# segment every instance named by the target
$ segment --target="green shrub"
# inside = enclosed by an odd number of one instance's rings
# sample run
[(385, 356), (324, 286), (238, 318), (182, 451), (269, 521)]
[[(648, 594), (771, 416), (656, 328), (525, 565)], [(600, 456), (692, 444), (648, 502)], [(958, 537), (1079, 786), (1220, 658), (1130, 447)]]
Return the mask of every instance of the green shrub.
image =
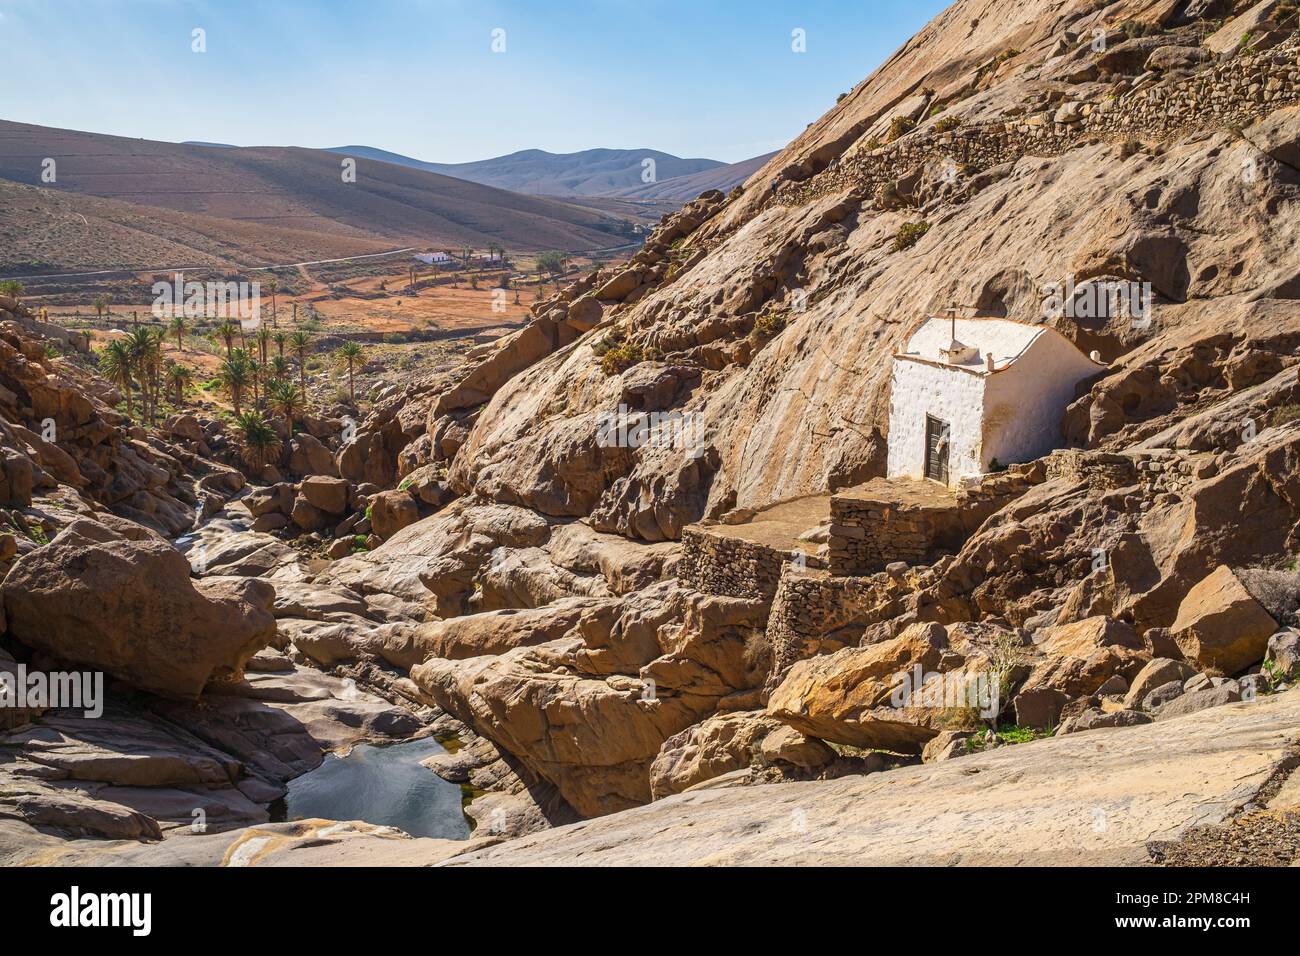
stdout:
[(1277, 426), (1283, 425), (1300, 418), (1300, 405), (1293, 403), (1281, 405), (1274, 409), (1270, 418), (1270, 425)]
[(601, 358), (601, 368), (603, 373), (608, 376), (617, 375), (647, 359), (647, 354), (638, 344), (631, 342), (624, 342), (605, 351)]
[(904, 250), (916, 244), (926, 233), (930, 227), (927, 221), (907, 222), (900, 227), (893, 240), (892, 249), (896, 252)]
[(938, 120), (934, 125), (935, 132), (941, 133), (949, 131), (954, 129), (960, 125), (960, 120), (956, 117), (945, 117)]
[(914, 129), (916, 125), (916, 121), (907, 116), (894, 116), (891, 121), (887, 138), (887, 142), (891, 142), (899, 138)]
[(787, 320), (784, 315), (777, 313), (763, 313), (756, 318), (753, 328), (754, 334), (761, 339), (767, 339), (777, 336), (786, 326)]

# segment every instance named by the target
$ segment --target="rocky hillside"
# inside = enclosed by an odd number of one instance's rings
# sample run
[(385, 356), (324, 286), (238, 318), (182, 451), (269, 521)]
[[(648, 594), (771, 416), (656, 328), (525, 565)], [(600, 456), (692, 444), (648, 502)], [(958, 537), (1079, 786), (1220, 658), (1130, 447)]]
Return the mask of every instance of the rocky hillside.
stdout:
[[(1293, 3), (1186, 0), (1033, 0), (1017, 5), (958, 1), (734, 193), (707, 192), (666, 219), (629, 263), (588, 275), (535, 307), (529, 325), (471, 353), (468, 362), (383, 395), (349, 441), (328, 430), (298, 468), (263, 472), (198, 535), (207, 553), (196, 579), (260, 575), (275, 591), (268, 665), (355, 681), (468, 745), (439, 769), (490, 793), (470, 805), (506, 813), (494, 840), (582, 817), (616, 816), (515, 843), (521, 860), (551, 861), (597, 840), (621, 862), (655, 859), (638, 826), (672, 835), (683, 814), (717, 815), (673, 860), (813, 860), (835, 848), (761, 835), (726, 853), (763, 812), (785, 813), (795, 780), (848, 807), (868, 792), (886, 830), (902, 811), (890, 790), (922, 779), (917, 763), (981, 761), (1044, 781), (1078, 770), (1089, 739), (1124, 734), (1135, 767), (1166, 741), (1179, 744), (1198, 780), (1220, 774), (1210, 740), (1218, 722), (1285, 739), (1249, 769), (1250, 786), (1181, 797), (1214, 812), (1170, 812), (1159, 826), (1172, 843), (1194, 822), (1218, 823), (1273, 795), (1294, 767), (1291, 686), (1300, 675), (1295, 557), (1300, 541), (1300, 259), (1300, 46)], [(856, 526), (843, 520), (851, 490), (885, 474), (892, 357), (918, 319), (947, 310), (1045, 323), (1107, 364), (1062, 414), (1066, 448), (970, 482), (955, 495), (939, 549), (877, 570), (836, 567)], [(916, 668), (953, 680), (991, 676), (998, 692), (991, 715), (969, 706), (899, 706), (895, 675)], [(1043, 310), (1048, 287), (1149, 282), (1155, 304), (1148, 317)], [(64, 534), (110, 552), (130, 546), (73, 523), (16, 563), (5, 582), (5, 608), (26, 602), (10, 588), (35, 577)], [(204, 695), (238, 686), (266, 598), (244, 588), (250, 642), (223, 649)], [(993, 818), (1032, 829), (1033, 788), (1005, 788)], [(1152, 860), (1178, 856), (1140, 847), (1127, 820), (1097, 859)], [(921, 835), (926, 860), (975, 838), (936, 827)], [(1122, 816), (1141, 804), (1119, 784), (1090, 804)], [(738, 776), (761, 792), (673, 796)], [(90, 659), (136, 687), (143, 677), (107, 652)], [(609, 442), (607, 422), (622, 407), (638, 440)], [(17, 820), (30, 825), (46, 803), (35, 796)], [(37, 639), (10, 631), (17, 658)], [(510, 861), (511, 842), (481, 858)], [(272, 790), (293, 772), (259, 776)], [(1060, 847), (1036, 832), (1044, 855)]]

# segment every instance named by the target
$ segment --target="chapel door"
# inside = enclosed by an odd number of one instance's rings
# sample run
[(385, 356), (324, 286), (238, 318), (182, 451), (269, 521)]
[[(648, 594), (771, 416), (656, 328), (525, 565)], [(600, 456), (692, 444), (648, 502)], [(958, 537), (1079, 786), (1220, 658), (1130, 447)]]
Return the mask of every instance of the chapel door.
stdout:
[(946, 485), (949, 479), (949, 463), (950, 427), (948, 423), (928, 415), (926, 415), (926, 439), (925, 476)]

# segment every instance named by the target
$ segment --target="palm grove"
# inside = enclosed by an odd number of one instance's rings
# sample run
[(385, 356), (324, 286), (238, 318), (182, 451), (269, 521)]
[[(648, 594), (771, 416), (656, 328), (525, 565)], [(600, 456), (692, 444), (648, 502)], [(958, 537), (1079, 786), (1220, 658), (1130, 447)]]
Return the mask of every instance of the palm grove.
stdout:
[[(280, 460), (283, 449), (282, 434), (291, 434), (308, 408), (306, 366), (314, 344), (310, 333), (302, 328), (290, 332), (261, 325), (250, 335), (237, 323), (226, 319), (210, 331), (209, 338), (225, 353), (209, 385), (221, 388), (231, 407), (230, 419), (240, 444), (240, 458), (255, 476)], [(176, 315), (167, 326), (137, 326), (98, 352), (99, 371), (122, 392), (127, 416), (148, 425), (156, 425), (163, 401), (182, 408), (186, 394), (195, 384), (195, 370), (163, 355), (168, 346), (181, 353), (190, 326), (186, 318)], [(354, 372), (362, 364), (363, 350), (356, 342), (346, 342), (334, 353), (340, 369), (347, 372), (349, 399), (355, 404)], [(275, 417), (283, 422), (284, 429), (275, 428)]]

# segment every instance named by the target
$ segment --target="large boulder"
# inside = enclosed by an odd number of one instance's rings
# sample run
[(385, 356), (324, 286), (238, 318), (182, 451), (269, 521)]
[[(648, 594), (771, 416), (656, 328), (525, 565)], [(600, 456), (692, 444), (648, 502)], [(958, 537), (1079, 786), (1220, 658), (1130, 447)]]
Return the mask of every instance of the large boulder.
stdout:
[(717, 714), (668, 738), (650, 768), (650, 785), (654, 799), (660, 799), (726, 773), (750, 766), (754, 759), (764, 738), (777, 729), (790, 729), (781, 723), (760, 713), (748, 712), (730, 712)]
[(289, 442), (287, 465), (291, 473), (305, 476), (316, 475), (335, 476), (338, 470), (333, 455), (327, 447), (316, 438), (306, 433), (297, 433)]
[(341, 516), (347, 511), (351, 486), (347, 480), (320, 475), (304, 478), (300, 486), (299, 493), (309, 504), (320, 511), (333, 516)]
[(1177, 616), (1171, 628), (1171, 634), (1186, 659), (1200, 669), (1214, 669), (1226, 674), (1236, 673), (1264, 659), (1269, 639), (1277, 630), (1277, 623), (1251, 595), (1229, 567), (1221, 565), (1191, 589), (1179, 606)]
[(1166, 658), (1156, 658), (1147, 663), (1132, 681), (1125, 697), (1124, 704), (1130, 708), (1136, 708), (1152, 691), (1175, 680), (1185, 682), (1196, 676), (1196, 669), (1184, 662)]
[(767, 714), (809, 736), (856, 747), (889, 749), (904, 752), (918, 752), (939, 731), (936, 722), (940, 712), (932, 708), (892, 706), (899, 674), (910, 674), (918, 664), (924, 673), (936, 671), (947, 644), (944, 628), (936, 624), (916, 624), (908, 626), (897, 638), (862, 647), (850, 648), (796, 663), (770, 697)]
[(163, 540), (150, 537), (132, 541), (96, 522), (80, 519), (72, 522), (50, 543), (19, 558), (3, 583), (3, 601), (10, 634), (24, 645), (45, 652), (69, 664), (103, 670), (142, 689), (174, 698), (196, 698), (210, 681), (238, 678), (246, 661), (275, 637), (274, 589), (263, 580), (220, 578), (192, 582), (188, 560)]
[(1050, 656), (1068, 656), (1086, 660), (1102, 647), (1116, 646), (1140, 650), (1144, 643), (1129, 624), (1098, 615), (1050, 629), (1047, 639), (1042, 646), (1043, 651)]
[(369, 516), (375, 533), (381, 538), (386, 540), (403, 528), (419, 520), (419, 506), (410, 492), (404, 489), (395, 489), (375, 495), (371, 500)]

